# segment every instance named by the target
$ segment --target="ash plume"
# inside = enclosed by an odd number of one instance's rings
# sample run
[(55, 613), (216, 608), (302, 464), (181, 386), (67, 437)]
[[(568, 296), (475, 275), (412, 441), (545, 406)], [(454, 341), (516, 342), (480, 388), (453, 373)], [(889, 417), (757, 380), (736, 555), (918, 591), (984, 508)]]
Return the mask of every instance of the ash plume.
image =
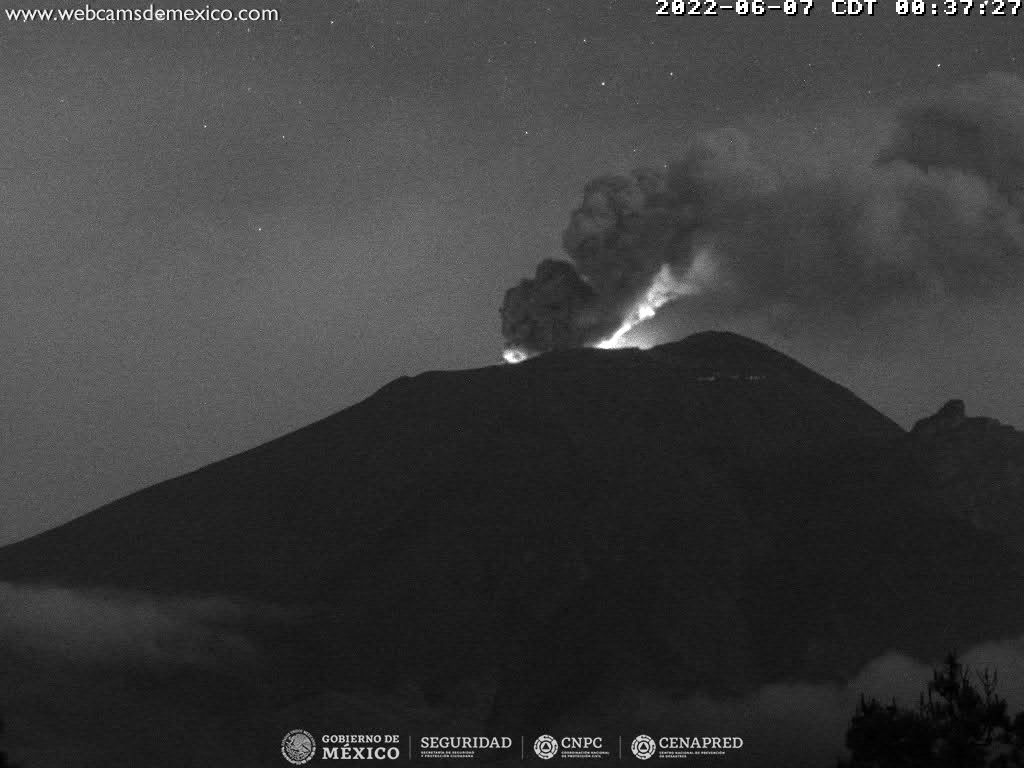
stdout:
[(500, 311), (507, 359), (514, 360), (551, 350), (582, 346), (611, 346), (633, 325), (653, 315), (662, 304), (694, 301), (721, 317), (756, 314), (787, 324), (826, 313), (861, 318), (901, 301), (982, 298), (1007, 294), (1024, 278), (1024, 81), (1014, 76), (993, 73), (986, 78), (910, 104), (898, 116), (889, 144), (862, 165), (805, 172), (805, 157), (760, 159), (743, 133), (730, 129), (694, 137), (680, 159), (660, 169), (640, 169), (628, 175), (601, 177), (588, 183), (562, 237), (567, 261), (542, 261), (535, 275), (507, 291)]

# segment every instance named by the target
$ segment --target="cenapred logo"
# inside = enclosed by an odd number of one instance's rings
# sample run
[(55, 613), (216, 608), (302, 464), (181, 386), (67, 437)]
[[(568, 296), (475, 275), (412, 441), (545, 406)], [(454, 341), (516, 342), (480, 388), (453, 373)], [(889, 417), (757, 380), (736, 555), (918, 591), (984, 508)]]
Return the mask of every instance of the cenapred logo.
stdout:
[(558, 742), (553, 736), (545, 734), (537, 738), (534, 744), (534, 750), (538, 757), (545, 760), (553, 758), (558, 753)]
[(646, 760), (654, 756), (656, 749), (656, 744), (653, 738), (645, 734), (640, 734), (632, 742), (631, 749), (635, 757), (641, 760)]
[(281, 753), (287, 761), (294, 765), (301, 765), (307, 763), (315, 757), (316, 749), (316, 743), (312, 734), (302, 729), (295, 729), (288, 732), (282, 741)]

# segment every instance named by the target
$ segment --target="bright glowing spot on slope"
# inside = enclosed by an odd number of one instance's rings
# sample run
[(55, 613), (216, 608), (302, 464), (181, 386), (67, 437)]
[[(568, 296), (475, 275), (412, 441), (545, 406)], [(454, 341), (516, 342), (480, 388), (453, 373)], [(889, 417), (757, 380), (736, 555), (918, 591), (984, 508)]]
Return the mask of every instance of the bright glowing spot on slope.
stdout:
[(530, 356), (524, 351), (517, 348), (508, 348), (503, 351), (503, 358), (507, 363), (514, 364), (525, 361)]

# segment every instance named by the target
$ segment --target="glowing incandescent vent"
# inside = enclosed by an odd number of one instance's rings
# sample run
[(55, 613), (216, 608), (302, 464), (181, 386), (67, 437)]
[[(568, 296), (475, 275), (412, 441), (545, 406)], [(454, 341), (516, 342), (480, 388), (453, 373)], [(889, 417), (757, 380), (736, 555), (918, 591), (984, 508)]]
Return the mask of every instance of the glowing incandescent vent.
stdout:
[[(709, 248), (701, 248), (696, 253), (689, 267), (681, 278), (676, 276), (669, 264), (663, 264), (642, 296), (623, 318), (619, 328), (610, 336), (592, 345), (596, 348), (612, 349), (629, 346), (622, 340), (637, 325), (653, 317), (661, 307), (682, 297), (698, 295), (716, 282), (716, 272)], [(510, 346), (503, 351), (503, 359), (509, 363), (519, 363), (532, 356), (527, 350)]]
[(513, 364), (522, 362), (528, 359), (529, 355), (521, 349), (515, 348), (508, 348), (503, 351), (503, 359), (508, 363)]

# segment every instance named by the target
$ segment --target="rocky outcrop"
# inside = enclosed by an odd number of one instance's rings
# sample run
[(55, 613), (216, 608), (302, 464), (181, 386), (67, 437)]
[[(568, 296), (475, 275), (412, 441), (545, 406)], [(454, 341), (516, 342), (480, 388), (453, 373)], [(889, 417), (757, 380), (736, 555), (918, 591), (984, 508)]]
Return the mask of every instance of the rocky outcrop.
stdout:
[(910, 433), (910, 440), (918, 462), (923, 466), (931, 482), (934, 496), (945, 509), (971, 521), (977, 527), (1007, 538), (1024, 550), (1024, 434), (991, 418), (967, 416), (964, 401), (952, 399), (933, 415), (917, 422)]
[(966, 420), (965, 405), (964, 400), (954, 399), (947, 402), (937, 413), (916, 422), (911, 432), (914, 437), (921, 439), (928, 439), (941, 434), (947, 434), (956, 430), (962, 426)]

